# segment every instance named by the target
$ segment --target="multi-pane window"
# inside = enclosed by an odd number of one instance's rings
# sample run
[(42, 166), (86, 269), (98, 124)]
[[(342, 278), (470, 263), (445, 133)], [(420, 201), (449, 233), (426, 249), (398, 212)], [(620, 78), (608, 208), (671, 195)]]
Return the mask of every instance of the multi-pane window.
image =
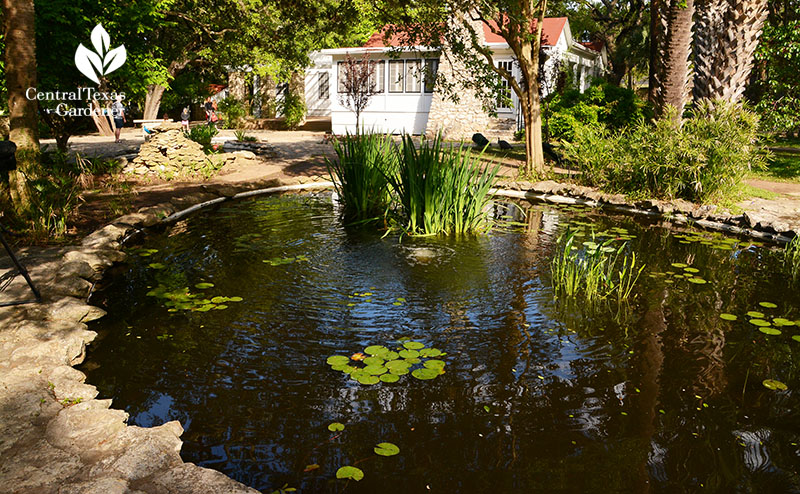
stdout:
[(389, 60), (389, 92), (396, 93), (402, 93), (404, 90), (404, 83), (405, 73), (403, 60)]
[(371, 62), (373, 66), (373, 71), (370, 80), (372, 84), (372, 88), (373, 92), (378, 93), (384, 93), (385, 69), (385, 63), (382, 61), (378, 61), (376, 62)]
[(425, 62), (424, 85), (424, 91), (427, 93), (432, 93), (434, 88), (434, 84), (436, 76), (438, 69), (438, 60), (434, 59), (426, 59)]
[[(501, 93), (496, 104), (498, 109), (511, 109), (511, 102), (512, 90), (508, 80), (501, 76), (500, 82), (501, 88)], [(513, 74), (513, 68), (514, 62), (510, 60), (497, 61), (497, 67), (505, 70), (512, 74)]]
[(421, 61), (417, 59), (406, 60), (405, 92), (410, 93), (417, 93), (421, 91), (422, 72)]
[(324, 101), (329, 99), (329, 74), (326, 70), (325, 72), (319, 72), (318, 82), (319, 88), (319, 99)]
[(345, 77), (347, 64), (344, 62), (338, 62), (337, 67), (337, 90), (339, 93), (343, 93), (347, 92), (345, 86)]

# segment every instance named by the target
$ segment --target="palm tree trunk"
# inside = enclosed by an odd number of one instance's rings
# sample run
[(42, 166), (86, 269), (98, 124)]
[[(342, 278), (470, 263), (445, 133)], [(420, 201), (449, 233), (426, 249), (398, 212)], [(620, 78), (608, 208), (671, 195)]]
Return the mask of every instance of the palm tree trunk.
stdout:
[[(657, 92), (655, 99), (655, 109), (656, 117), (661, 118), (668, 116), (679, 123), (690, 92), (689, 65), (689, 59), (691, 48), (694, 8), (694, 0), (665, 0), (658, 10), (660, 15), (665, 14), (666, 22), (666, 30), (664, 38), (662, 61), (658, 70)], [(678, 111), (671, 113), (670, 107)]]
[(768, 0), (699, 0), (695, 40), (695, 77), (693, 95), (695, 102), (704, 99), (736, 102), (743, 96), (754, 61), (754, 57), (763, 25), (768, 13)]
[(37, 127), (37, 100), (27, 100), (25, 93), (29, 88), (36, 87), (36, 64), (35, 49), (34, 4), (33, 0), (3, 0), (3, 12), (5, 16), (5, 72), (8, 95), (10, 126), (9, 139), (17, 145), (16, 157), (17, 169), (9, 174), (9, 181), (12, 203), (19, 214), (29, 208), (31, 199), (27, 184), (28, 179), (36, 178), (39, 170), (39, 147)]

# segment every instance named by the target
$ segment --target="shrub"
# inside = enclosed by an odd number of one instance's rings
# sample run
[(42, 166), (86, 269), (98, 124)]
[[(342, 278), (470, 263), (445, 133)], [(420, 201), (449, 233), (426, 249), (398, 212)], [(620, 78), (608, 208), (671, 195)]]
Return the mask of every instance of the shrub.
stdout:
[(281, 112), (284, 116), (286, 127), (293, 130), (298, 128), (305, 121), (306, 108), (304, 99), (299, 95), (291, 91), (287, 91), (281, 104)]
[(432, 141), (423, 141), (418, 149), (410, 136), (404, 136), (402, 145), (396, 147), (398, 166), (397, 173), (389, 176), (389, 180), (399, 199), (405, 229), (408, 233), (429, 235), (442, 234), (465, 234), (485, 228), (485, 207), (489, 200), (488, 192), (495, 182), (499, 166), (481, 166), (480, 157), (473, 157), (470, 149), (463, 146), (456, 148), (443, 145), (441, 134)]
[(206, 153), (210, 152), (212, 138), (218, 134), (217, 128), (213, 125), (207, 124), (209, 125), (199, 125), (191, 128), (188, 137), (201, 145)]
[(42, 169), (47, 171), (47, 175), (28, 181), (28, 187), (32, 190), (30, 208), (26, 216), (27, 224), (33, 239), (58, 239), (66, 233), (68, 220), (78, 207), (80, 190), (79, 179), (81, 174), (75, 162), (70, 160), (67, 154), (59, 151), (48, 153), (41, 153), (41, 161)]
[(564, 143), (564, 157), (582, 171), (582, 180), (589, 185), (595, 185), (614, 192), (661, 198), (680, 198), (700, 202), (721, 197), (727, 192), (734, 189), (750, 169), (763, 167), (766, 159), (758, 145), (758, 116), (740, 106), (717, 102), (701, 104), (689, 112), (681, 127), (677, 127), (669, 117), (659, 120), (653, 125), (641, 121), (627, 132), (611, 132), (599, 126), (583, 126), (577, 131), (573, 143)]
[(255, 136), (251, 136), (247, 135), (245, 130), (235, 130), (234, 133), (236, 140), (243, 142), (257, 142), (258, 140)]
[(550, 137), (570, 141), (574, 139), (576, 132), (581, 126), (588, 125), (602, 124), (611, 130), (619, 130), (633, 125), (642, 120), (649, 120), (652, 116), (652, 112), (647, 102), (637, 96), (635, 92), (603, 81), (596, 80), (592, 86), (582, 93), (575, 89), (568, 90), (561, 94), (555, 93), (546, 100), (545, 109)]
[(390, 199), (389, 183), (387, 176), (394, 173), (396, 156), (392, 151), (392, 137), (371, 133), (357, 135), (348, 135), (343, 138), (334, 139), (333, 145), (337, 158), (333, 160), (325, 159), (327, 168), (344, 208), (345, 217), (354, 220), (367, 220), (374, 219), (386, 212)]
[(235, 97), (230, 95), (218, 102), (218, 111), (221, 115), (223, 125), (228, 129), (241, 127), (241, 124), (243, 119), (247, 113), (244, 103), (239, 100)]

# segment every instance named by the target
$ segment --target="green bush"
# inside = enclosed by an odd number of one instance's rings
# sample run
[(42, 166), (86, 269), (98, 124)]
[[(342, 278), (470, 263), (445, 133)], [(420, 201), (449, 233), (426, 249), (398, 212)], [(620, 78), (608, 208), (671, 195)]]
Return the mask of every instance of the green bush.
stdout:
[(205, 125), (199, 125), (191, 128), (188, 137), (202, 146), (205, 152), (209, 152), (211, 148), (211, 142), (213, 137), (217, 135), (219, 131), (217, 129), (214, 125), (209, 124)]
[(333, 140), (333, 147), (337, 157), (333, 160), (325, 159), (327, 168), (344, 208), (345, 218), (362, 221), (376, 218), (385, 213), (391, 199), (387, 176), (393, 173), (396, 166), (395, 155), (392, 151), (393, 142), (390, 136), (371, 133), (357, 135), (349, 135)]
[(569, 141), (573, 140), (578, 129), (585, 125), (602, 124), (611, 130), (619, 130), (634, 125), (639, 121), (652, 119), (652, 112), (648, 104), (631, 90), (625, 89), (597, 79), (592, 86), (582, 93), (575, 89), (568, 90), (561, 94), (556, 93), (550, 96), (544, 105), (550, 138)]
[(79, 202), (80, 185), (79, 180), (81, 173), (75, 161), (71, 160), (67, 154), (60, 151), (41, 153), (41, 165), (43, 170), (47, 170), (47, 175), (32, 180), (28, 180), (27, 184), (32, 193), (30, 208), (25, 218), (27, 222), (31, 237), (35, 239), (49, 240), (58, 239), (66, 233), (68, 220), (77, 209)]
[(296, 129), (304, 122), (306, 113), (306, 108), (304, 99), (299, 95), (291, 91), (287, 91), (282, 102), (280, 104), (281, 108), (281, 112), (284, 116), (286, 127), (293, 130)]
[(239, 100), (235, 97), (230, 95), (218, 102), (218, 112), (222, 120), (222, 125), (226, 128), (232, 129), (241, 127), (242, 121), (247, 113), (244, 103)]
[(758, 117), (752, 112), (740, 106), (717, 102), (702, 104), (690, 111), (680, 128), (669, 118), (659, 120), (654, 125), (642, 121), (627, 131), (612, 132), (598, 125), (585, 125), (576, 130), (573, 142), (564, 144), (564, 158), (582, 170), (581, 178), (586, 184), (599, 186), (607, 190), (637, 196), (664, 198), (681, 198), (698, 202), (717, 199), (735, 189), (750, 169), (764, 167), (765, 158), (758, 144)]

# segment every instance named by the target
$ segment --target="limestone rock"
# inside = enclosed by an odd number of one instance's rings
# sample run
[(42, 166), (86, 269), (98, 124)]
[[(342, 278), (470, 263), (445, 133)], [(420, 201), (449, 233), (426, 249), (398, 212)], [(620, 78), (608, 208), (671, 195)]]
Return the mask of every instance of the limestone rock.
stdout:
[(136, 158), (123, 170), (128, 173), (145, 174), (153, 174), (166, 178), (174, 178), (191, 175), (208, 164), (208, 159), (201, 145), (188, 138), (179, 124), (164, 124), (152, 129), (151, 139), (142, 145)]
[(101, 318), (107, 313), (100, 308), (89, 305), (77, 299), (70, 297), (65, 297), (48, 306), (48, 311), (49, 319), (79, 322), (89, 322)]
[(128, 486), (128, 482), (120, 478), (110, 477), (105, 477), (76, 483), (71, 483), (60, 487), (58, 494), (126, 494), (130, 493)]

